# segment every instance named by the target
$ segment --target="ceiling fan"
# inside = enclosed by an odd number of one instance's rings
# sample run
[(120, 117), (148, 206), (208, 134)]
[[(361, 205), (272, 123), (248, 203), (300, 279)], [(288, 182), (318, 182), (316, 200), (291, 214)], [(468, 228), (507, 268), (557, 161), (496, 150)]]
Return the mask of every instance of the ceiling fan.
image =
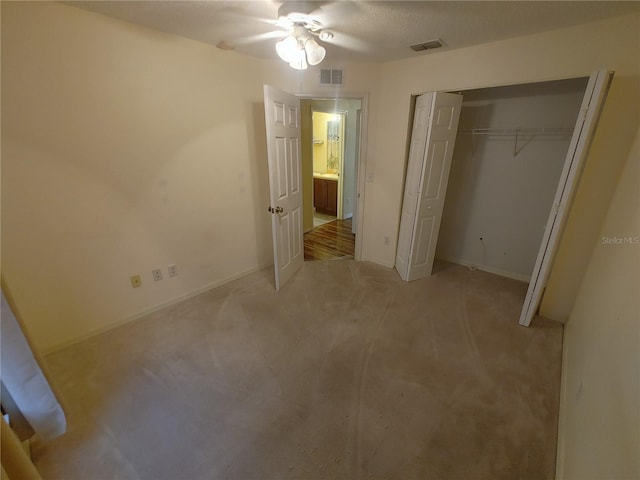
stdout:
[[(294, 69), (303, 70), (322, 62), (328, 53), (342, 56), (347, 51), (369, 52), (370, 46), (343, 31), (338, 25), (345, 25), (346, 20), (360, 17), (362, 7), (354, 0), (295, 0), (280, 2), (265, 0), (250, 2), (240, 2), (227, 0), (231, 5), (224, 7), (224, 14), (229, 20), (228, 25), (233, 25), (235, 20), (244, 27), (239, 35), (234, 34), (232, 29), (226, 30), (223, 37), (217, 41), (218, 48), (225, 50), (238, 50), (243, 53), (254, 54), (260, 51), (263, 58), (266, 54), (265, 47), (290, 65)], [(253, 16), (249, 11), (255, 4), (269, 6), (271, 18), (260, 16)], [(254, 33), (246, 35), (249, 23), (254, 23)], [(335, 51), (334, 46), (346, 51), (339, 53)], [(269, 25), (270, 29), (265, 32), (264, 25)], [(274, 42), (274, 45), (264, 43), (265, 41)], [(262, 15), (268, 13), (262, 8)], [(278, 10), (271, 10), (272, 6)]]

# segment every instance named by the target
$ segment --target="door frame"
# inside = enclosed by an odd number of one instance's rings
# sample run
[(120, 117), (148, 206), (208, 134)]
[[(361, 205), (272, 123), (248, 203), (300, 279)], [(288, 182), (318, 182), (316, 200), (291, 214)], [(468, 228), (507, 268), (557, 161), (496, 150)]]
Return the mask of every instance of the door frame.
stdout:
[(361, 116), (360, 131), (356, 133), (359, 146), (356, 155), (356, 183), (354, 217), (356, 217), (356, 231), (354, 259), (359, 262), (362, 258), (363, 225), (364, 213), (365, 191), (365, 181), (368, 139), (368, 125), (369, 93), (365, 92), (332, 92), (331, 96), (325, 91), (313, 91), (309, 92), (294, 94), (301, 99), (318, 100), (361, 100)]

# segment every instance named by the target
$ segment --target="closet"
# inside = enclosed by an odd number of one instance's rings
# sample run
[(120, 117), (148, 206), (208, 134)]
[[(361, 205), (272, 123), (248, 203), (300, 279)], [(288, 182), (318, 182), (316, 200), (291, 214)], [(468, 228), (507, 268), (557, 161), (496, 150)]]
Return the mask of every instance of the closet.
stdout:
[(437, 258), (529, 282), (540, 246), (586, 86), (587, 78), (464, 91), (462, 106), (436, 253)]
[[(434, 257), (528, 282), (529, 286), (520, 320), (521, 325), (529, 325), (539, 304), (603, 104), (614, 73), (601, 69), (588, 77), (443, 93), (431, 92), (416, 97), (395, 266), (402, 279), (409, 281), (431, 275)], [(458, 99), (460, 105), (444, 116), (438, 106), (439, 96)], [(450, 135), (447, 142), (438, 140), (448, 118)]]

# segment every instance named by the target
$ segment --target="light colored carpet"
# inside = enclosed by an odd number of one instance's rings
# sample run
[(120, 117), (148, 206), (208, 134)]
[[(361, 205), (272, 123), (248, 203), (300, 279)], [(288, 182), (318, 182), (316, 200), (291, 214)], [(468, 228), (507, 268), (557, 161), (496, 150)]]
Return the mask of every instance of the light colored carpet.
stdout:
[(69, 408), (69, 433), (49, 443), (33, 445), (36, 464), (45, 479), (172, 479), (534, 479), (551, 479), (554, 474), (562, 325), (536, 318), (529, 329), (516, 324), (526, 289), (526, 284), (449, 264), (440, 264), (434, 277), (404, 284), (394, 271), (364, 262), (344, 261), (308, 261), (281, 293), (274, 292), (271, 269), (264, 270), (48, 356), (47, 362)]

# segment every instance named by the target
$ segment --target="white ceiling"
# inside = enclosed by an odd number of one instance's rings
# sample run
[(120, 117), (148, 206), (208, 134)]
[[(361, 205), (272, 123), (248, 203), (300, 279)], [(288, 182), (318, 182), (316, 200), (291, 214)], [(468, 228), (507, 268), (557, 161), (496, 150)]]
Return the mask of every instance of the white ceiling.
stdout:
[[(410, 50), (411, 45), (440, 37), (445, 46), (437, 51), (452, 49), (579, 24), (602, 18), (640, 11), (639, 1), (486, 1), (379, 1), (339, 1), (313, 2), (313, 16), (335, 35), (327, 47), (327, 61), (357, 60), (379, 62), (428, 54)], [(262, 58), (277, 58), (274, 49), (280, 29), (274, 25), (281, 2), (267, 1), (210, 1), (92, 1), (66, 2), (71, 5), (156, 29), (216, 45), (223, 41), (234, 46), (236, 52)]]

